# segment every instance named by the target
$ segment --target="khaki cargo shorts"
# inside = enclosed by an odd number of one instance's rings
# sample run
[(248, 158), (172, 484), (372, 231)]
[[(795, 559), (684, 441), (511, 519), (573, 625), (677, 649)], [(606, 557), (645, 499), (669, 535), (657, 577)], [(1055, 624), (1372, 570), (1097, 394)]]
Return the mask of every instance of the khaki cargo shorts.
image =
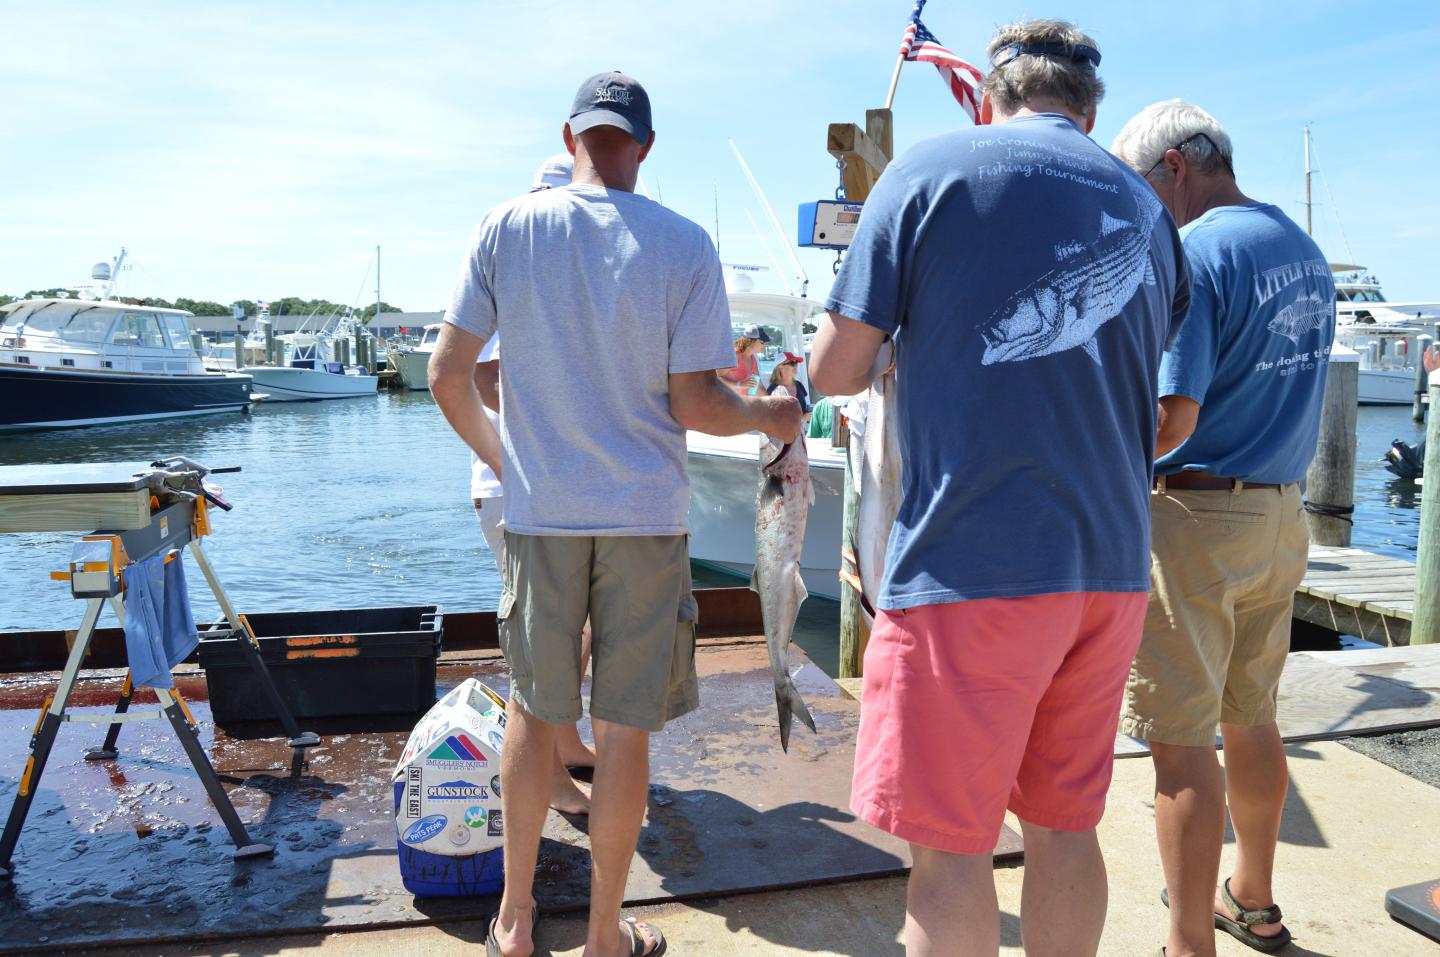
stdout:
[(1294, 592), (1305, 574), (1309, 540), (1298, 486), (1292, 484), (1276, 488), (1229, 490), (1157, 490), (1152, 493), (1152, 585), (1142, 641), (1127, 684), (1120, 730), (1135, 737), (1181, 746), (1214, 746), (1217, 722), (1246, 726), (1266, 725), (1275, 719), (1276, 693), (1289, 649)]
[(694, 655), (697, 608), (692, 592), (687, 536), (531, 536), (505, 531), (504, 589), (497, 613), (500, 643), (512, 673), (511, 695), (529, 713), (549, 723), (571, 723), (581, 718), (581, 632), (588, 615), (592, 633), (592, 677), (590, 713), (593, 718), (657, 733), (667, 722), (699, 707)]

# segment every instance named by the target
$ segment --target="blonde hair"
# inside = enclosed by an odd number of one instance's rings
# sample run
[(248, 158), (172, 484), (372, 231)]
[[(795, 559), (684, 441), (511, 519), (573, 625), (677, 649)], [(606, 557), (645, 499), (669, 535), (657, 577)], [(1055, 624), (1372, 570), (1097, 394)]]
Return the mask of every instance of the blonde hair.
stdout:
[[(1104, 95), (1105, 87), (1089, 60), (1081, 57), (1022, 54), (988, 73), (984, 83), (984, 92), (990, 96), (996, 110), (1007, 115), (1016, 113), (1034, 98), (1053, 98), (1063, 103), (1076, 115), (1090, 117)], [(1003, 47), (1013, 43), (1058, 45), (1071, 52), (1078, 46), (1098, 47), (1092, 38), (1067, 21), (1047, 19), (1020, 21), (1001, 27), (987, 48), (987, 55), (992, 57)]]
[(762, 341), (757, 338), (742, 336), (735, 340), (734, 346), (737, 353), (742, 353), (746, 350), (753, 344)]

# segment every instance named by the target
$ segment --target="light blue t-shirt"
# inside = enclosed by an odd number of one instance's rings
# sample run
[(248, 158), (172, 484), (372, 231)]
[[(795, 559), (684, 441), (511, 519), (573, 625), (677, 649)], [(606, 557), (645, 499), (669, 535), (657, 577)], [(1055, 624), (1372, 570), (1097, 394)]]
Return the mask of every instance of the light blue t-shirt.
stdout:
[(974, 599), (1081, 591), (1142, 592), (1149, 589), (1149, 499), (1158, 399), (1155, 386), (1162, 350), (1186, 312), (1189, 281), (1175, 224), (1146, 183), (1060, 115), (1043, 115), (943, 135), (918, 144), (888, 166), (864, 206), (857, 235), (826, 303), (828, 309), (895, 335), (904, 497), (890, 540), (880, 606), (893, 609)]
[(645, 197), (592, 185), (574, 184), (528, 194), (492, 209), (480, 223), (465, 256), (445, 321), (485, 340), (498, 333), (504, 340), (500, 353), (503, 522), (517, 534), (571, 536), (686, 534), (689, 499), (685, 431), (670, 412), (669, 375), (723, 369), (734, 363), (728, 302), (715, 246), (701, 227)]
[(1260, 483), (1286, 484), (1303, 478), (1316, 449), (1329, 355), (1335, 335), (1335, 291), (1329, 266), (1317, 245), (1293, 220), (1272, 204), (1212, 208), (1180, 231), (1193, 276), (1191, 314), (1160, 369), (1160, 394), (1186, 396), (1201, 404), (1196, 430), (1188, 440), (1156, 463), (1158, 476), (1193, 470)]

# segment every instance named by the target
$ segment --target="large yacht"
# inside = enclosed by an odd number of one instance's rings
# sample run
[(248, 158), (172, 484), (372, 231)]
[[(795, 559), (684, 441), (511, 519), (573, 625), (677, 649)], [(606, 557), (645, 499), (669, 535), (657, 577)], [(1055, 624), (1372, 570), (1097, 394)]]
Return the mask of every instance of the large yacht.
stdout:
[(1428, 326), (1440, 321), (1440, 302), (1391, 302), (1385, 299), (1378, 280), (1362, 266), (1333, 263), (1330, 266), (1334, 279), (1337, 301), (1337, 326), (1377, 326), (1389, 328), (1402, 328), (1419, 325)]
[[(0, 307), (0, 432), (72, 427), (250, 411), (252, 377), (231, 372), (206, 372), (188, 323), (194, 314), (179, 310), (133, 305), (111, 299), (110, 264), (100, 263), (92, 276), (106, 281), (100, 298), (32, 298)], [(117, 272), (123, 262), (124, 252), (114, 263)]]

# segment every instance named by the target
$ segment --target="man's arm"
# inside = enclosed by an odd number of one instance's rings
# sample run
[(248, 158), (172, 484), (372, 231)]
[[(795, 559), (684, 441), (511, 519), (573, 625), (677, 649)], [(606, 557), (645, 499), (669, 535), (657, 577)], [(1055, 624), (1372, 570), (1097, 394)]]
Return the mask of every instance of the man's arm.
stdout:
[(502, 455), (498, 436), (484, 415), (475, 381), (478, 374), (476, 360), (483, 345), (483, 339), (447, 322), (441, 331), (438, 343), (429, 363), (428, 378), (433, 397), (453, 429), (485, 463), (499, 474)]
[(829, 395), (854, 395), (865, 391), (890, 362), (891, 350), (881, 350), (886, 335), (881, 330), (834, 312), (829, 312), (819, 321), (811, 356), (810, 379), (817, 389)]
[(767, 396), (743, 397), (737, 394), (712, 370), (669, 374), (669, 393), (671, 414), (684, 428), (720, 436), (736, 435), (755, 430), (762, 431), (784, 442), (794, 441), (801, 433), (801, 415), (798, 400), (792, 397)]
[(474, 374), (474, 380), (476, 388), (484, 405), (498, 414), (500, 410), (499, 389), (499, 359), (476, 363)]
[(1192, 399), (1184, 396), (1168, 395), (1161, 397), (1159, 404), (1155, 456), (1156, 460), (1177, 448), (1193, 434), (1198, 420), (1198, 416), (1201, 406)]

